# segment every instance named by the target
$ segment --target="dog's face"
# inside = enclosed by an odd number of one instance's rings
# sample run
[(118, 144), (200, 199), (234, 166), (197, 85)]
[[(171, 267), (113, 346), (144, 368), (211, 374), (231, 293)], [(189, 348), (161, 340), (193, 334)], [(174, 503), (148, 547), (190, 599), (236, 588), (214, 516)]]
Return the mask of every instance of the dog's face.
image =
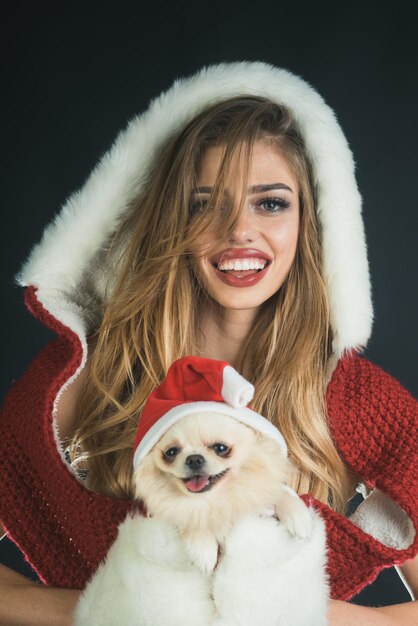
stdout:
[(154, 514), (180, 515), (183, 506), (184, 515), (194, 515), (197, 511), (218, 509), (235, 507), (250, 506), (267, 506), (278, 483), (286, 481), (288, 468), (287, 460), (276, 442), (229, 416), (215, 413), (203, 412), (184, 417), (167, 431), (142, 462), (134, 475), (137, 497), (143, 499), (148, 509)]
[(212, 413), (187, 415), (168, 430), (155, 447), (151, 454), (156, 467), (165, 477), (183, 493), (199, 494), (207, 492), (227, 479), (229, 473), (237, 471), (249, 454), (254, 441), (254, 431), (229, 416)]

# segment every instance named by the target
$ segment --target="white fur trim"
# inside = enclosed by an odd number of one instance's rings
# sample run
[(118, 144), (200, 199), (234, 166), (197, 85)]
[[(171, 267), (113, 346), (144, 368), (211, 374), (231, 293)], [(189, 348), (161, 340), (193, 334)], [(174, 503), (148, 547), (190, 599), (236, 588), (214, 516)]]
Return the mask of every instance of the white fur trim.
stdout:
[(82, 189), (71, 196), (60, 213), (46, 229), (40, 243), (35, 246), (17, 278), (19, 284), (63, 290), (71, 296), (76, 293), (84, 272), (90, 268), (99, 250), (108, 240), (133, 199), (141, 192), (156, 151), (163, 142), (209, 104), (240, 94), (251, 94), (265, 96), (290, 108), (304, 138), (311, 161), (318, 192), (318, 213), (321, 226), (324, 256), (323, 269), (331, 307), (331, 322), (334, 334), (333, 350), (339, 357), (347, 350), (365, 346), (370, 336), (373, 318), (370, 282), (360, 196), (354, 175), (355, 165), (349, 146), (332, 110), (306, 81), (286, 70), (257, 62), (238, 62), (221, 64), (204, 68), (192, 77), (175, 81), (172, 87), (153, 101), (146, 112), (132, 120), (94, 170)]
[(246, 407), (253, 398), (254, 392), (254, 386), (237, 372), (233, 367), (228, 365), (223, 368), (223, 383), (221, 395), (227, 403), (236, 408)]
[(279, 445), (283, 453), (287, 456), (287, 447), (284, 438), (277, 428), (265, 418), (259, 414), (246, 407), (238, 409), (230, 406), (229, 404), (213, 401), (189, 403), (178, 405), (171, 409), (158, 420), (148, 431), (138, 445), (134, 455), (134, 468), (136, 469), (141, 461), (151, 450), (169, 428), (185, 416), (195, 413), (207, 412), (227, 415), (232, 417), (258, 431), (274, 439)]
[(214, 616), (214, 609), (210, 594), (210, 581), (193, 565), (189, 562), (185, 548), (175, 528), (167, 523), (153, 518), (129, 517), (119, 526), (117, 539), (111, 547), (104, 562), (100, 565), (77, 602), (74, 614), (74, 626), (192, 626), (211, 626)]
[(306, 509), (311, 516), (312, 532), (308, 539), (293, 538), (283, 526), (272, 518), (249, 516), (240, 520), (227, 538), (222, 558), (214, 574), (213, 593), (214, 601), (220, 616), (219, 621), (213, 622), (218, 626), (327, 626), (329, 587), (326, 572), (326, 535), (324, 522), (318, 513), (312, 509)]
[(381, 491), (376, 488), (358, 507), (350, 518), (351, 521), (365, 532), (372, 536), (386, 546), (400, 550), (405, 550), (411, 545), (415, 537), (415, 530), (412, 521), (406, 513), (392, 500)]
[(88, 349), (86, 339), (86, 326), (84, 320), (84, 315), (82, 309), (68, 298), (67, 294), (59, 290), (53, 289), (45, 289), (39, 288), (36, 293), (36, 298), (49, 313), (77, 335), (81, 343), (83, 353), (81, 362), (78, 368), (74, 373), (64, 384), (59, 391), (54, 401), (53, 412), (53, 432), (58, 451), (62, 459), (71, 473), (79, 479), (78, 473), (72, 467), (67, 464), (56, 419), (57, 409), (58, 403), (63, 392), (78, 376), (80, 372), (84, 367), (86, 362)]

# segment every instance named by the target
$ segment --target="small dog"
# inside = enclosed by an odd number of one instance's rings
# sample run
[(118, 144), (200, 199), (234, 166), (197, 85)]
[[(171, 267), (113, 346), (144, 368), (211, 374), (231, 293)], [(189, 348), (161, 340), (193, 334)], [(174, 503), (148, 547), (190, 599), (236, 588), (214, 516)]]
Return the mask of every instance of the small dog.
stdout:
[(293, 468), (277, 442), (228, 415), (202, 412), (185, 416), (167, 431), (139, 466), (134, 475), (137, 498), (144, 502), (149, 515), (173, 524), (178, 530), (191, 559), (204, 574), (212, 573), (218, 561), (226, 538), (238, 520), (249, 514), (261, 514), (265, 516), (275, 516), (290, 534), (305, 540), (310, 535), (311, 516), (303, 501), (285, 485), (291, 477)]

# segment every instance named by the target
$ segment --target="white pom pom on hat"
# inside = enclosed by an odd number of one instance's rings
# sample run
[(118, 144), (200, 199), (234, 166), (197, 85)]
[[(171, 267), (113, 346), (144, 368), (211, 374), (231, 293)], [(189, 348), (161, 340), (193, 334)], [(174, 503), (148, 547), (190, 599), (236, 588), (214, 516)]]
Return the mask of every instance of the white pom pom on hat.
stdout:
[(198, 412), (208, 412), (225, 414), (274, 439), (279, 445), (283, 453), (287, 456), (287, 448), (284, 438), (278, 429), (264, 417), (247, 406), (254, 396), (254, 387), (226, 362), (202, 357), (191, 356), (178, 359), (170, 366), (165, 379), (149, 396), (142, 412), (134, 443), (134, 470), (169, 428), (183, 417)]

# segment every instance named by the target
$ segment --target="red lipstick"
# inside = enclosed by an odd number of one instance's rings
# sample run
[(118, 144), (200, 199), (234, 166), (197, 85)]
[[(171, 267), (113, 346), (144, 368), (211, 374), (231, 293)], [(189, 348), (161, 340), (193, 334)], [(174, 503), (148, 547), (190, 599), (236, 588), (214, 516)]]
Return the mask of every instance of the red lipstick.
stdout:
[[(229, 248), (212, 257), (211, 264), (217, 276), (221, 281), (229, 286), (236, 287), (249, 287), (255, 285), (265, 276), (269, 269), (272, 259), (270, 256), (260, 250), (248, 248)], [(263, 269), (258, 271), (256, 270), (247, 275), (247, 270), (236, 270), (236, 274), (231, 274), (218, 269), (218, 265), (228, 260), (239, 258), (251, 258), (266, 259), (267, 263)]]

